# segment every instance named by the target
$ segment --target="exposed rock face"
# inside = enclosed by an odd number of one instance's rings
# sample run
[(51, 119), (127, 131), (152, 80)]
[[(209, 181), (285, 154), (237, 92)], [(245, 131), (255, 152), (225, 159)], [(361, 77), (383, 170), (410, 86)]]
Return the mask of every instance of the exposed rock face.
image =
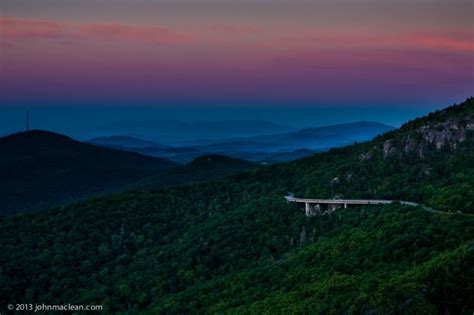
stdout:
[(393, 145), (393, 140), (386, 140), (383, 145), (383, 154), (384, 158), (385, 158), (392, 154), (395, 150), (394, 146)]
[(432, 126), (422, 126), (415, 131), (420, 134), (424, 140), (430, 143), (435, 145), (437, 149), (441, 149), (445, 146), (448, 146), (452, 148), (456, 148), (456, 145), (466, 139), (466, 130), (474, 130), (474, 118), (471, 117), (469, 121), (450, 120), (446, 122), (436, 124)]
[(408, 136), (405, 141), (404, 150), (405, 153), (407, 153), (416, 149), (418, 144), (416, 140), (415, 140), (410, 136)]
[[(466, 132), (470, 130), (474, 130), (474, 117), (466, 117), (463, 119), (452, 119), (442, 123), (422, 126), (414, 130), (414, 132), (402, 138), (400, 152), (402, 148), (405, 155), (413, 151), (418, 157), (423, 158), (425, 150), (427, 145), (434, 145), (438, 150), (447, 147), (451, 149), (455, 149), (459, 143), (466, 140)], [(386, 140), (383, 144), (383, 156), (386, 158), (397, 152), (393, 140)], [(361, 154), (360, 159), (363, 160), (366, 156)]]
[(371, 160), (373, 156), (373, 154), (370, 150), (369, 152), (365, 153), (359, 155), (359, 159), (363, 161)]

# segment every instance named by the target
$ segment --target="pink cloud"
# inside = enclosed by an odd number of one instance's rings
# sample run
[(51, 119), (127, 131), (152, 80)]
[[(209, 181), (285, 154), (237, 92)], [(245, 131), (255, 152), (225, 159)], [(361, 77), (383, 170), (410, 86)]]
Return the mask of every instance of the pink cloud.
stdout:
[(416, 50), (420, 50), (461, 53), (470, 53), (474, 51), (474, 33), (463, 31), (454, 31), (447, 33), (423, 32), (408, 34), (369, 34), (361, 32), (352, 31), (348, 32), (338, 31), (328, 31), (294, 30), (286, 34), (277, 41), (271, 41), (264, 43), (269, 47), (285, 49), (285, 48), (306, 49), (318, 48), (339, 49), (343, 50), (348, 48), (379, 49)]
[(4, 40), (11, 41), (23, 40), (38, 39), (44, 39), (57, 38), (65, 33), (66, 24), (60, 22), (56, 22), (44, 20), (29, 19), (25, 19), (13, 17), (6, 17), (4, 18), (0, 18), (0, 35)]
[(102, 23), (76, 24), (45, 20), (27, 19), (12, 17), (0, 18), (0, 37), (2, 41), (9, 43), (40, 39), (56, 39), (67, 40), (84, 39), (89, 40), (94, 39), (110, 41), (134, 41), (150, 43), (167, 44), (175, 44), (188, 42), (194, 40), (192, 35), (174, 31), (166, 27), (155, 25), (134, 25), (122, 23)]
[[(456, 30), (449, 32), (421, 32), (409, 34), (372, 34), (355, 30), (326, 30), (270, 27), (264, 28), (259, 25), (245, 24), (215, 24), (206, 29), (190, 28), (180, 31), (161, 25), (136, 25), (118, 22), (112, 23), (83, 23), (76, 24), (57, 21), (11, 17), (0, 18), (0, 39), (3, 45), (9, 45), (30, 40), (56, 40), (59, 44), (63, 42), (71, 43), (78, 39), (87, 40), (113, 41), (117, 42), (130, 41), (152, 44), (177, 44), (194, 43), (226, 47), (259, 48), (264, 51), (273, 50), (312, 50), (316, 49), (345, 51), (354, 49), (415, 50), (454, 53), (474, 53), (473, 33), (465, 30)], [(258, 37), (258, 42), (243, 44), (237, 40), (238, 35), (256, 35), (265, 35)]]
[(264, 32), (264, 28), (254, 25), (239, 25), (221, 24), (217, 24), (212, 26), (213, 30), (215, 30), (223, 33), (232, 34), (256, 34)]
[(185, 43), (193, 40), (193, 37), (189, 35), (173, 31), (165, 27), (157, 26), (141, 26), (118, 23), (94, 23), (90, 24), (79, 25), (77, 29), (78, 35), (82, 38), (115, 41), (139, 41), (151, 43), (168, 44)]
[(424, 49), (429, 49), (447, 51), (465, 52), (466, 53), (474, 52), (473, 34), (467, 34), (463, 32), (462, 33), (440, 34), (441, 35), (433, 34), (417, 34), (404, 36), (399, 38), (401, 43), (409, 45), (413, 47)]

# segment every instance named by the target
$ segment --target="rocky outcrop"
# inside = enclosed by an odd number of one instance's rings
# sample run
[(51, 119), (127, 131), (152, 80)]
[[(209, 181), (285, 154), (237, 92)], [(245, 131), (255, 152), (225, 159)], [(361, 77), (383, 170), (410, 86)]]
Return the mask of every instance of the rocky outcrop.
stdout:
[(373, 156), (373, 152), (372, 151), (368, 151), (370, 152), (360, 154), (359, 157), (360, 160), (363, 161), (371, 160)]
[[(444, 122), (431, 125), (425, 125), (417, 128), (409, 134), (404, 136), (400, 141), (401, 145), (399, 150), (397, 150), (393, 139), (387, 140), (384, 142), (382, 147), (383, 157), (386, 158), (396, 153), (406, 153), (404, 154), (415, 153), (419, 158), (424, 158), (424, 153), (429, 145), (432, 145), (439, 150), (443, 148), (456, 149), (458, 144), (466, 140), (467, 131), (474, 130), (474, 117), (465, 117), (461, 119), (451, 119)], [(364, 160), (367, 155), (361, 154), (359, 159)]]
[(454, 149), (458, 143), (465, 141), (466, 137), (466, 131), (470, 130), (474, 130), (474, 118), (471, 117), (469, 121), (451, 120), (441, 123), (436, 124), (432, 126), (423, 126), (417, 129), (416, 132), (421, 135), (424, 140), (431, 144), (434, 144), (437, 149), (440, 149), (446, 146), (448, 146)]
[(387, 157), (396, 151), (393, 144), (393, 140), (386, 140), (383, 145), (383, 157), (385, 158)]

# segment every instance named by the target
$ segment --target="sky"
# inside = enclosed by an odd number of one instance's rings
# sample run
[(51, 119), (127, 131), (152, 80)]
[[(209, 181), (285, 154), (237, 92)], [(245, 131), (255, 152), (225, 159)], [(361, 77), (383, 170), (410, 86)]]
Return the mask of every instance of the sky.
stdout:
[[(0, 7), (0, 108), (14, 108), (55, 106), (65, 108), (116, 106), (136, 108), (151, 107), (174, 108), (217, 108), (232, 117), (237, 109), (247, 108), (240, 113), (264, 110), (271, 121), (274, 108), (284, 108), (288, 114), (298, 109), (303, 116), (315, 108), (349, 108), (382, 113), (377, 118), (390, 122), (389, 112), (395, 108), (405, 111), (407, 117), (461, 101), (474, 94), (474, 1), (406, 0), (313, 0), (272, 1), (268, 0), (212, 1), (92, 0), (3, 0)], [(345, 114), (342, 120), (350, 120), (353, 114)]]

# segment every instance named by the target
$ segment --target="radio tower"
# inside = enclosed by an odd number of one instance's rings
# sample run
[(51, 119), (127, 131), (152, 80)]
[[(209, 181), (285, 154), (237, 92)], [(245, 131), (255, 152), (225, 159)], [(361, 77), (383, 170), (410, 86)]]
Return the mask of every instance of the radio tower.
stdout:
[(27, 108), (26, 111), (26, 125), (25, 130), (28, 131), (30, 130), (30, 121), (29, 112), (29, 108)]

